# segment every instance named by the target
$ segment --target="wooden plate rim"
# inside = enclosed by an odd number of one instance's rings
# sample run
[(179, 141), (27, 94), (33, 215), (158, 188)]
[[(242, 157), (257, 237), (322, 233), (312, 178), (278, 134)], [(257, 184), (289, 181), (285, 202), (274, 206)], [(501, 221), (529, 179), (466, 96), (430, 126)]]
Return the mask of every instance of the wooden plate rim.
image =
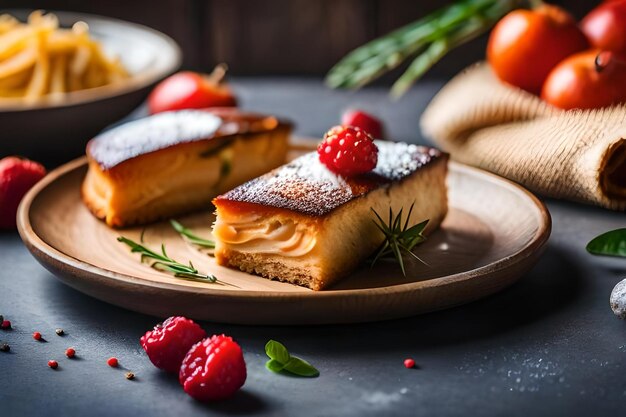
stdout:
[(191, 294), (232, 298), (297, 299), (313, 297), (330, 298), (352, 296), (369, 296), (378, 292), (390, 295), (450, 284), (503, 270), (526, 259), (542, 248), (549, 238), (551, 230), (551, 217), (545, 205), (533, 194), (516, 183), (488, 172), (456, 162), (450, 162), (450, 169), (460, 171), (472, 175), (477, 175), (492, 183), (501, 183), (529, 200), (536, 211), (539, 226), (535, 234), (524, 247), (509, 255), (481, 267), (453, 274), (431, 279), (382, 287), (344, 290), (331, 290), (314, 292), (290, 293), (271, 291), (227, 290), (215, 290), (211, 288), (195, 288), (157, 282), (108, 270), (88, 263), (60, 251), (43, 241), (34, 230), (30, 221), (30, 214), (32, 203), (42, 191), (57, 180), (77, 169), (84, 169), (87, 163), (86, 157), (81, 157), (65, 164), (54, 170), (32, 188), (24, 197), (18, 209), (17, 220), (19, 234), (28, 248), (39, 260), (44, 257), (53, 264), (55, 270), (73, 269), (74, 274), (86, 275), (96, 279), (103, 278), (112, 279), (131, 286), (150, 287)]

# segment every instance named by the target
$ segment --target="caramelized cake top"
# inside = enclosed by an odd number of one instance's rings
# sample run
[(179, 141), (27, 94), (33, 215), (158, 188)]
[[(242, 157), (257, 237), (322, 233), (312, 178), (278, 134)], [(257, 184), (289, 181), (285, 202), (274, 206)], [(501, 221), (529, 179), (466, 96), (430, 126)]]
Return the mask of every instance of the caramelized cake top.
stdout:
[(142, 155), (185, 143), (229, 137), (240, 134), (258, 133), (274, 129), (281, 125), (289, 125), (279, 121), (274, 117), (248, 113), (242, 113), (235, 109), (224, 108), (207, 110), (187, 110), (161, 113), (123, 124), (100, 134), (90, 141), (87, 146), (87, 154), (105, 170), (110, 169), (123, 162)]
[(223, 202), (251, 203), (269, 207), (285, 209), (313, 216), (323, 216), (340, 206), (375, 189), (403, 180), (436, 160), (448, 157), (437, 149), (403, 143), (376, 141), (379, 150), (377, 166), (372, 172), (349, 178), (345, 178), (332, 173), (319, 161), (317, 152), (312, 152), (298, 158), (293, 161), (266, 174), (250, 181), (218, 197), (214, 200), (217, 205)]

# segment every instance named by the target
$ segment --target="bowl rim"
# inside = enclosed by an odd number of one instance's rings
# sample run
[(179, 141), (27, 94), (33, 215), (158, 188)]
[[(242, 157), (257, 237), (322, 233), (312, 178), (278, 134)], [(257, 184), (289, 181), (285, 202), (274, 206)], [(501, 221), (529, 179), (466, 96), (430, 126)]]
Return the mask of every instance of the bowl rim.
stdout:
[[(88, 13), (54, 10), (45, 10), (46, 12), (57, 15), (60, 20), (69, 20), (105, 23), (121, 26), (129, 27), (137, 31), (149, 34), (165, 42), (173, 58), (157, 68), (151, 68), (132, 75), (126, 80), (117, 84), (97, 87), (65, 93), (61, 100), (46, 95), (36, 102), (30, 103), (24, 103), (21, 98), (0, 100), (0, 112), (4, 113), (68, 107), (99, 101), (126, 94), (146, 88), (172, 74), (182, 66), (182, 51), (179, 45), (169, 36), (157, 30), (144, 25), (115, 18)], [(0, 9), (0, 14), (6, 13), (16, 16), (27, 15), (36, 9)]]

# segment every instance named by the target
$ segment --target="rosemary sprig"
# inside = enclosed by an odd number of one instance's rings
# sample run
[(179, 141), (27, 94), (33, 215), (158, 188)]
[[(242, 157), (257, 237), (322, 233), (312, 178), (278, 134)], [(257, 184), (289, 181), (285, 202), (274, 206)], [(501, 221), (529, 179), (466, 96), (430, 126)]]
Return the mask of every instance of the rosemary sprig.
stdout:
[(397, 96), (401, 95), (430, 68), (451, 50), (477, 37), (489, 29), (504, 15), (515, 8), (527, 5), (529, 0), (462, 0), (442, 8), (425, 17), (370, 42), (352, 51), (334, 66), (327, 75), (326, 82), (331, 88), (358, 88), (367, 84), (387, 72), (395, 68), (412, 56), (417, 56), (392, 88), (392, 95)]
[(202, 238), (196, 235), (189, 229), (185, 227), (177, 221), (173, 219), (170, 219), (170, 223), (175, 230), (189, 242), (196, 245), (206, 248), (211, 249), (215, 249), (215, 242), (207, 239)]
[(372, 267), (380, 258), (393, 257), (398, 262), (404, 276), (406, 275), (403, 258), (403, 253), (407, 253), (423, 263), (426, 263), (411, 251), (416, 246), (427, 239), (422, 233), (430, 220), (425, 220), (419, 223), (409, 227), (409, 222), (415, 203), (412, 203), (403, 225), (402, 220), (403, 208), (395, 216), (390, 206), (388, 220), (386, 223), (379, 214), (372, 208), (371, 209), (377, 219), (372, 221), (383, 234), (385, 238), (372, 261)]
[(218, 283), (222, 284), (213, 274), (201, 274), (193, 265), (190, 260), (188, 265), (180, 263), (167, 255), (164, 244), (161, 245), (161, 254), (154, 251), (143, 245), (125, 237), (121, 236), (116, 239), (130, 247), (132, 253), (141, 253), (140, 259), (142, 263), (149, 259), (156, 260), (149, 265), (159, 271), (173, 273), (174, 277), (196, 281), (212, 283)]

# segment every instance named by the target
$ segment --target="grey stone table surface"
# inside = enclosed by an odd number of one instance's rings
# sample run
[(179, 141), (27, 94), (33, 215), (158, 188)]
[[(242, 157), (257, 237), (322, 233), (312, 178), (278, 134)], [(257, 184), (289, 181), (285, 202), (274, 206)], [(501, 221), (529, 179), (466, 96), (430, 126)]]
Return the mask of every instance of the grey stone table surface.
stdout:
[[(601, 232), (626, 225), (625, 214), (582, 205), (547, 200), (553, 219), (553, 232), (542, 259), (522, 280), (503, 292), (477, 302), (444, 311), (399, 320), (367, 324), (306, 327), (256, 327), (201, 323), (208, 332), (231, 334), (243, 347), (249, 373), (245, 387), (231, 400), (206, 406), (193, 400), (183, 392), (176, 379), (154, 369), (139, 346), (138, 338), (159, 319), (114, 307), (84, 295), (60, 283), (31, 257), (15, 232), (0, 233), (0, 313), (13, 322), (13, 331), (0, 331), (0, 339), (11, 344), (11, 353), (0, 353), (0, 416), (145, 416), (270, 415), (327, 416), (331, 415), (518, 416), (578, 416), (623, 415), (626, 408), (626, 323), (613, 316), (607, 301), (614, 285), (626, 276), (626, 261), (592, 257), (584, 251), (585, 242)], [(317, 136), (337, 121), (340, 110), (352, 106), (368, 109), (385, 119), (392, 138), (420, 143), (418, 116), (441, 84), (433, 82), (421, 85), (399, 102), (389, 102), (383, 89), (374, 88), (355, 93), (327, 91), (318, 80), (278, 79), (238, 79), (234, 84), (245, 108), (285, 115), (297, 122), (300, 135)], [(272, 337), (317, 366), (322, 374), (316, 379), (290, 378), (265, 371), (263, 345)], [(112, 369), (104, 363), (109, 356), (118, 356), (123, 369)], [(76, 347), (78, 359), (69, 361), (62, 355), (67, 346)], [(415, 359), (419, 368), (408, 371), (401, 364), (407, 356)], [(36, 330), (43, 333), (46, 343), (35, 342), (30, 335)], [(46, 367), (48, 358), (61, 362), (57, 372)], [(135, 382), (124, 379), (125, 368), (137, 374)], [(62, 338), (53, 333), (59, 326), (68, 333)]]

